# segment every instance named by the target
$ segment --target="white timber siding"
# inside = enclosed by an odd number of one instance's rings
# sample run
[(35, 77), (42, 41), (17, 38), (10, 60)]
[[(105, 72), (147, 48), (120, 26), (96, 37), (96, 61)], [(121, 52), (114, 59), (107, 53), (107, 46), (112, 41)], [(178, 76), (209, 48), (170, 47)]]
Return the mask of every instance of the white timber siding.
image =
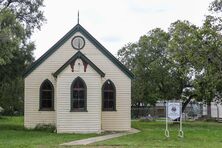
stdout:
[[(58, 132), (98, 132), (101, 128), (102, 130), (119, 131), (130, 130), (131, 124), (130, 108), (131, 104), (131, 79), (124, 73), (111, 61), (81, 34), (78, 31), (75, 35), (82, 35), (86, 41), (84, 49), (79, 50), (100, 69), (105, 73), (105, 77), (103, 78), (88, 65), (86, 72), (82, 73), (77, 72), (69, 73), (69, 65), (60, 73), (56, 80), (51, 74), (57, 70), (78, 51), (72, 48), (71, 43), (72, 37), (67, 41), (25, 78), (25, 127), (33, 127), (39, 123), (56, 123)], [(70, 88), (72, 81), (79, 75), (85, 82), (87, 86), (87, 108), (88, 112), (70, 112)], [(55, 112), (39, 111), (39, 88), (41, 84), (47, 77), (50, 80), (54, 86), (55, 93)], [(114, 84), (116, 88), (116, 111), (105, 111), (101, 112), (101, 88), (103, 84), (109, 78)], [(85, 126), (78, 127), (79, 123)]]
[(110, 78), (115, 85), (116, 89), (116, 111), (103, 111), (102, 114), (102, 129), (108, 131), (123, 131), (130, 130), (131, 124), (131, 115), (130, 111), (131, 101), (131, 88), (128, 86), (132, 86), (130, 82), (126, 83), (126, 82), (122, 83), (118, 83), (123, 81), (122, 80), (113, 78), (113, 79)]
[(91, 43), (86, 39), (86, 45), (82, 52), (96, 65), (105, 73), (105, 78), (101, 79), (103, 80), (101, 86), (102, 86), (104, 82), (108, 79), (110, 79), (114, 84), (116, 88), (116, 111), (102, 111), (102, 130), (115, 131), (123, 131), (130, 130), (131, 126), (131, 112), (130, 114), (131, 106), (131, 79), (126, 76), (117, 66), (104, 55)]
[[(75, 54), (76, 50), (74, 50), (70, 44), (71, 39), (70, 39), (58, 49), (42, 63), (33, 71), (25, 78), (25, 106), (24, 119), (24, 123), (25, 127), (30, 128), (32, 128), (36, 126), (36, 125), (40, 123), (51, 124), (56, 124), (56, 80), (52, 75), (55, 71), (59, 69), (69, 58)], [(42, 82), (47, 78), (51, 81), (54, 87), (54, 103), (55, 111), (39, 111), (39, 89)]]
[[(50, 74), (40, 75), (42, 74), (36, 75), (33, 74), (32, 76), (28, 76), (25, 80), (25, 97), (24, 104), (25, 108), (24, 109), (24, 126), (27, 128), (33, 128), (38, 124), (56, 124), (55, 121), (55, 111), (39, 111), (39, 101), (40, 90), (39, 90), (42, 83), (45, 79), (49, 79), (52, 83), (54, 87), (54, 91), (56, 94), (56, 83), (53, 76)], [(56, 96), (54, 96), (55, 104), (56, 102)]]
[[(62, 72), (59, 75), (57, 79), (57, 132), (60, 133), (99, 133), (101, 130), (101, 76), (88, 65), (85, 73), (83, 66), (84, 68), (82, 61), (79, 59), (75, 61), (74, 72), (71, 72), (71, 67), (69, 66)], [(74, 112), (70, 111), (71, 107), (71, 94), (70, 96), (71, 91), (71, 87), (72, 83), (78, 76), (82, 78), (84, 81), (86, 85), (87, 89), (87, 111), (79, 112)]]

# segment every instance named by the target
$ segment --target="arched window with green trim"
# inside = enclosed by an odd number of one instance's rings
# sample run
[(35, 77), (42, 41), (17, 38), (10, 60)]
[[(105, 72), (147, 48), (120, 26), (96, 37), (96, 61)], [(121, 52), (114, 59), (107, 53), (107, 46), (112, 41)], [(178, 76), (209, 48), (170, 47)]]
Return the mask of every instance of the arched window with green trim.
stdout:
[(53, 85), (50, 80), (47, 79), (43, 81), (40, 87), (40, 103), (39, 110), (44, 111), (44, 110), (46, 111), (50, 111), (54, 110), (54, 89)]
[(87, 88), (85, 83), (83, 79), (79, 77), (78, 77), (72, 82), (71, 89), (71, 111), (87, 111)]
[(102, 110), (105, 111), (115, 111), (116, 109), (116, 89), (114, 84), (111, 80), (107, 80), (106, 83), (105, 81), (102, 87)]

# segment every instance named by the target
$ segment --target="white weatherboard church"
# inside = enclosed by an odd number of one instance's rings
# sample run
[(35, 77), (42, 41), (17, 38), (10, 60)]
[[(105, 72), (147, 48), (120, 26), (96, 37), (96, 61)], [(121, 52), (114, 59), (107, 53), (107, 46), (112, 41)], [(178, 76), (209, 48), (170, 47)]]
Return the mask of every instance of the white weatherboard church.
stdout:
[(26, 128), (33, 128), (39, 124), (55, 124), (58, 133), (98, 133), (103, 130), (108, 131), (126, 131), (131, 129), (131, 116), (130, 112), (131, 102), (131, 79), (133, 78), (133, 74), (122, 64), (88, 32), (78, 23), (75, 27), (74, 27), (44, 54), (30, 66), (24, 75), (25, 79), (25, 102), (24, 123)]

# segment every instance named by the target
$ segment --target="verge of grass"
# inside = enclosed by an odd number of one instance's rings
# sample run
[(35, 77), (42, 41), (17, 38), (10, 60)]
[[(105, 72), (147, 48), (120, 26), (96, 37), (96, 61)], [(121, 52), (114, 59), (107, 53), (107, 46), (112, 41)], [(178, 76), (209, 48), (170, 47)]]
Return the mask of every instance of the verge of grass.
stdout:
[(51, 132), (47, 131), (29, 130), (25, 129), (23, 126), (23, 117), (2, 117), (0, 120), (0, 148), (13, 148), (11, 147), (26, 148), (39, 147), (43, 148), (48, 147), (59, 147), (59, 144), (71, 141), (76, 140), (97, 136), (97, 134), (58, 134)]
[(102, 146), (125, 147), (130, 147), (134, 148), (135, 147), (139, 148), (156, 147), (171, 147), (198, 148), (196, 147), (207, 148), (212, 147), (217, 148), (222, 147), (222, 125), (221, 123), (209, 122), (185, 122), (183, 125), (184, 134), (184, 138), (180, 138), (177, 136), (178, 132), (179, 126), (178, 124), (170, 124), (169, 126), (170, 134), (170, 138), (167, 138), (164, 136), (165, 124), (164, 122), (147, 122), (133, 121), (131, 126), (138, 129), (142, 132), (131, 135), (129, 135), (109, 140), (96, 143), (92, 146)]

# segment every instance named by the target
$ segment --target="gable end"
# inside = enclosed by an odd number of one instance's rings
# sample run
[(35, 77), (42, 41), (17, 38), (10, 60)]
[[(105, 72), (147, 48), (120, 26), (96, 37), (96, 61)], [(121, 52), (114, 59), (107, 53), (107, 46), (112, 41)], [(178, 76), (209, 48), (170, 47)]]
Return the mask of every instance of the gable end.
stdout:
[(102, 71), (91, 61), (83, 54), (79, 51), (74, 55), (62, 66), (54, 73), (53, 74), (54, 77), (57, 77), (68, 65), (74, 61), (79, 58), (90, 65), (98, 74), (100, 74), (101, 77), (104, 77), (105, 75), (106, 74)]
[(103, 46), (87, 31), (79, 24), (78, 24), (74, 27), (64, 36), (55, 44), (45, 53), (29, 67), (28, 68), (23, 75), (24, 79), (26, 77), (42, 63), (52, 54), (60, 47), (73, 35), (77, 32), (79, 31), (81, 33), (90, 41), (91, 41), (94, 46), (98, 49), (109, 59), (123, 72), (131, 79), (135, 78), (134, 77), (133, 73), (130, 71), (117, 59)]

